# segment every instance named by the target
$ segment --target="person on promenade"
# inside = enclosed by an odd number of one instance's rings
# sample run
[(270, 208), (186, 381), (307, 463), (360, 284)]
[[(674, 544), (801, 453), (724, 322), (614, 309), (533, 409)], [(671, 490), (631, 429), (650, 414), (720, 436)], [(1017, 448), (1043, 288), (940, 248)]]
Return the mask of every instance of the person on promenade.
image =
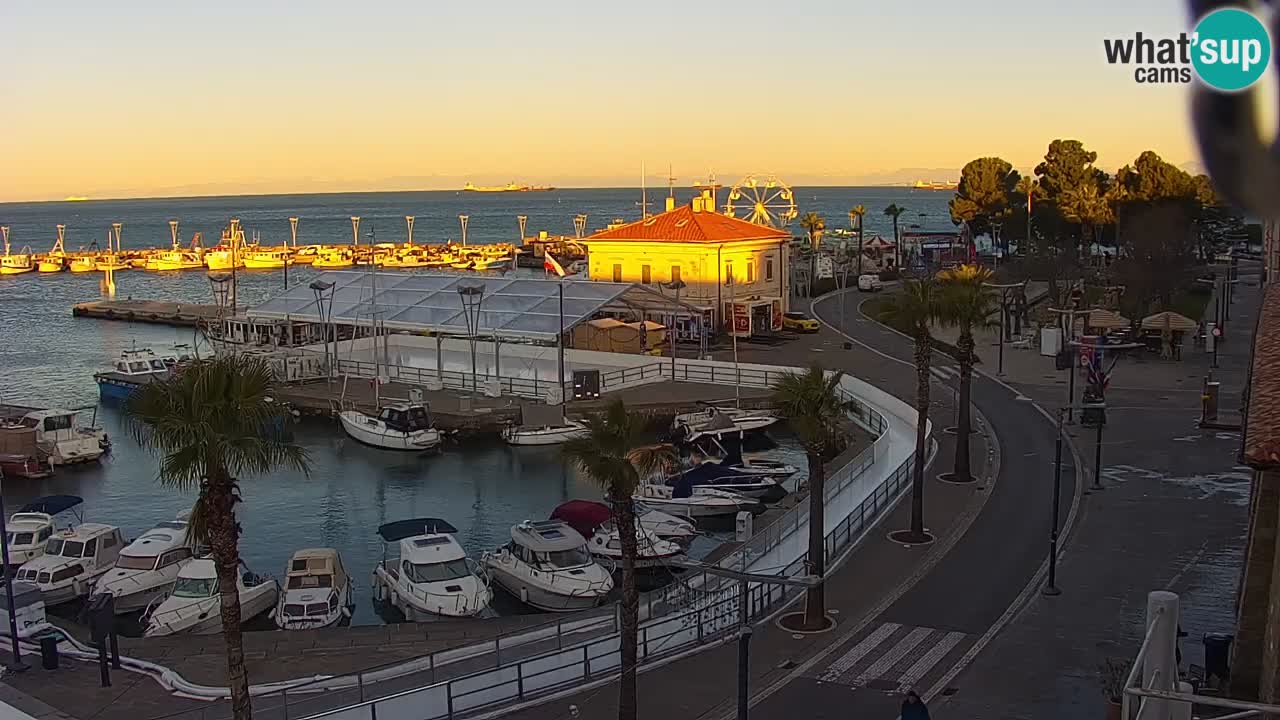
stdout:
[(900, 720), (931, 720), (927, 707), (916, 691), (909, 690), (901, 706)]

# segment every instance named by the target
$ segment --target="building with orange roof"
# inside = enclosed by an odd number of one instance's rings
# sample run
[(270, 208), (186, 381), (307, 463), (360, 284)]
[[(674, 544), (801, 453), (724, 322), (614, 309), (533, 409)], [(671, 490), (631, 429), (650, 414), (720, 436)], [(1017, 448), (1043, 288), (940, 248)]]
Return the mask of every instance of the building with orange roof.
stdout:
[(665, 212), (595, 233), (582, 241), (588, 248), (589, 279), (617, 282), (635, 282), (658, 288), (675, 280), (682, 280), (681, 300), (704, 309), (704, 319), (663, 318), (682, 337), (697, 337), (702, 324), (728, 330), (728, 317), (735, 317), (734, 332), (740, 336), (782, 329), (782, 314), (787, 311), (790, 285), (787, 255), (791, 237), (787, 232), (718, 213), (708, 190), (687, 205), (676, 206), (670, 198)]

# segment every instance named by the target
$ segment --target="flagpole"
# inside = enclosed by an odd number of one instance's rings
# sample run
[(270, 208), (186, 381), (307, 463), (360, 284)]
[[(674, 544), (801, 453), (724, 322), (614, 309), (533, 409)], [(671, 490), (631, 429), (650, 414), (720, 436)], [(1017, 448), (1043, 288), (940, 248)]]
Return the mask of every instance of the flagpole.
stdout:
[(559, 304), (559, 327), (557, 336), (558, 354), (558, 380), (560, 391), (560, 403), (563, 407), (565, 403), (564, 379), (565, 369), (564, 328), (564, 297), (563, 293), (564, 281), (563, 276), (560, 276), (558, 284)]

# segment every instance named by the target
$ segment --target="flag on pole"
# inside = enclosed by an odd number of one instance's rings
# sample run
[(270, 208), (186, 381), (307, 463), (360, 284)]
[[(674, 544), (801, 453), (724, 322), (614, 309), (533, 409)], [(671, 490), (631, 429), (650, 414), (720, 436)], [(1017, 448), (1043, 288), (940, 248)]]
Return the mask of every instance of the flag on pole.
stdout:
[(554, 273), (560, 277), (565, 277), (567, 274), (562, 265), (552, 256), (550, 252), (546, 252), (544, 255), (544, 271), (548, 273)]

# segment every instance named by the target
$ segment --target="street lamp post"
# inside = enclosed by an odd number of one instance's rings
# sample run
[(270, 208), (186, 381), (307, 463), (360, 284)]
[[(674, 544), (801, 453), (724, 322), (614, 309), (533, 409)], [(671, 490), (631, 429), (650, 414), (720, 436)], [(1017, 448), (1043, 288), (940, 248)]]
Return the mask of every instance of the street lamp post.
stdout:
[(672, 315), (671, 341), (672, 343), (671, 360), (672, 381), (675, 382), (676, 378), (676, 360), (678, 352), (678, 330), (679, 320), (678, 315), (680, 308), (680, 291), (687, 285), (679, 278), (675, 278), (662, 286), (675, 292), (675, 299), (676, 305)]
[[(319, 280), (314, 280), (309, 286), (314, 293), (317, 311), (321, 321), (326, 374), (331, 383), (334, 372), (334, 365), (336, 365), (336, 347), (334, 348), (333, 359), (331, 363), (329, 351), (330, 325), (332, 321), (332, 313), (333, 289), (336, 283)], [(326, 295), (328, 300), (327, 308), (325, 303)]]
[(1000, 317), (1000, 332), (998, 352), (998, 375), (1003, 376), (1003, 362), (1004, 346), (1007, 339), (1006, 335), (1009, 316), (1009, 306), (1015, 292), (1025, 289), (1026, 280), (1022, 283), (1000, 284), (984, 283), (984, 287), (999, 290), (1001, 310)]
[(523, 214), (517, 215), (518, 229), (518, 235), (519, 245), (523, 247), (527, 226), (528, 216)]
[(1061, 590), (1056, 585), (1056, 569), (1058, 550), (1060, 501), (1063, 442), (1063, 430), (1064, 418), (1070, 406), (1058, 408), (1056, 423), (1054, 474), (1050, 539), (1049, 565), (1047, 583), (1042, 591), (1044, 595), (1053, 596), (1061, 594)]
[(289, 267), (292, 261), (292, 253), (296, 252), (297, 244), (297, 237), (298, 217), (292, 216), (288, 218), (291, 230), (291, 249), (285, 253), (284, 262), (284, 288), (288, 290), (288, 277)]
[(469, 215), (465, 214), (459, 214), (458, 217), (461, 227), (461, 243), (463, 247), (467, 247), (467, 230), (469, 219)]
[(406, 214), (405, 219), (407, 227), (407, 244), (411, 246), (413, 245), (413, 229), (415, 220), (415, 216)]
[(460, 283), (457, 288), (462, 306), (467, 329), (471, 353), (472, 377), (472, 391), (477, 392), (477, 383), (476, 379), (477, 371), (476, 349), (478, 338), (478, 330), (481, 306), (485, 287), (482, 283)]
[(735, 408), (741, 408), (740, 399), (741, 378), (738, 357), (737, 331), (736, 322), (737, 315), (736, 300), (736, 283), (733, 271), (733, 266), (729, 265), (725, 282), (729, 286), (730, 292), (730, 323), (729, 323), (735, 371)]

